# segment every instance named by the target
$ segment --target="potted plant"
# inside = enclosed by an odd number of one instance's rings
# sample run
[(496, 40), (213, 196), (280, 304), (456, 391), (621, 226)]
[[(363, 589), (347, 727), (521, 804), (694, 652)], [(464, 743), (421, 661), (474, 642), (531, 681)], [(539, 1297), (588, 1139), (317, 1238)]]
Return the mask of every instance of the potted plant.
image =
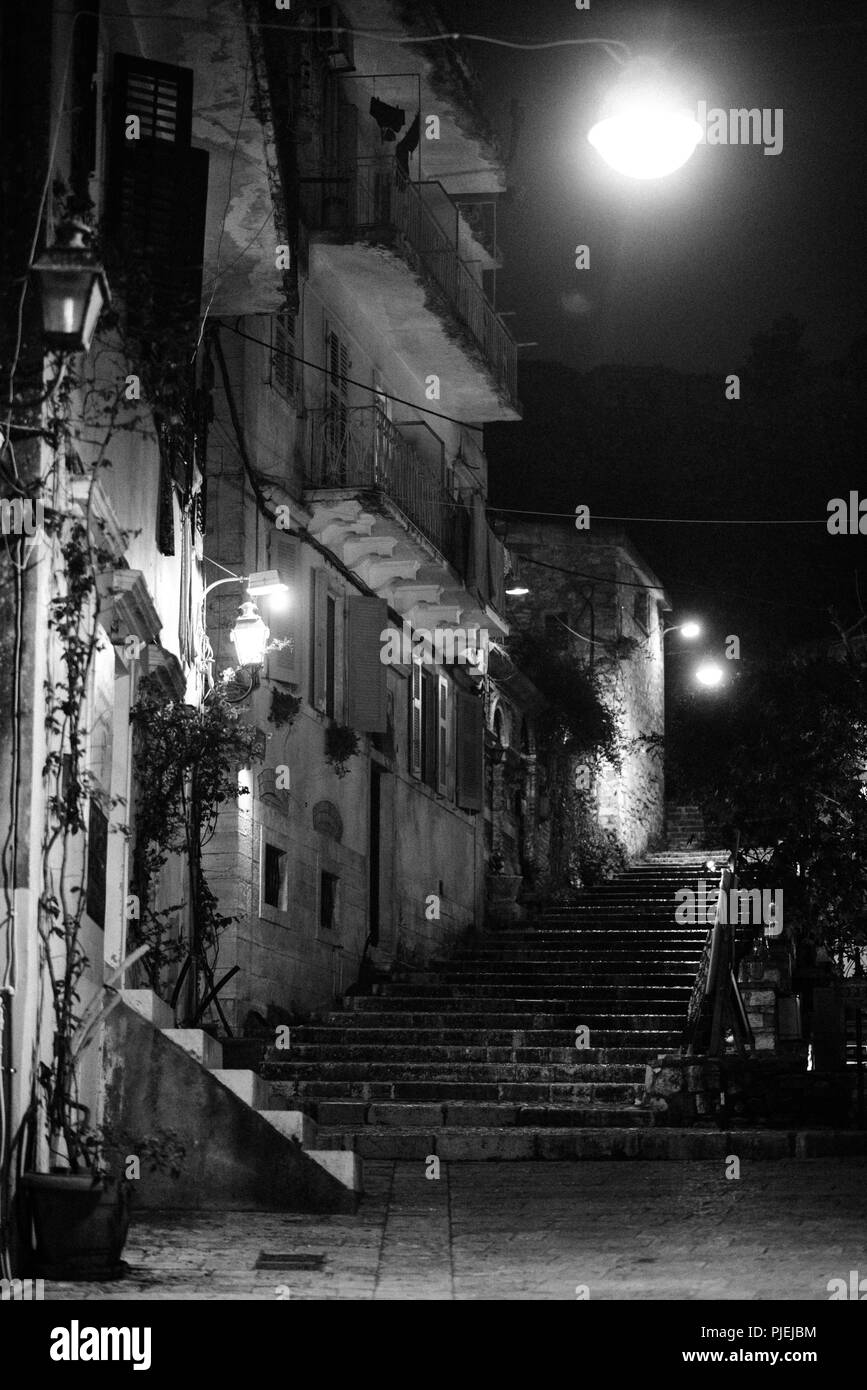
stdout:
[[(129, 1183), (110, 1172), (105, 1160), (109, 1143), (104, 1133), (89, 1126), (89, 1110), (78, 1100), (78, 1079), (81, 1057), (122, 995), (114, 986), (132, 964), (150, 948), (141, 946), (110, 974), (103, 988), (79, 1017), (76, 1012), (77, 986), (87, 961), (76, 944), (72, 956), (73, 967), (52, 975), (56, 1022), (51, 1063), (41, 1062), (39, 1071), (48, 1144), (48, 1171), (24, 1173), (22, 1181), (29, 1198), (36, 1240), (35, 1274), (52, 1279), (112, 1279), (124, 1272), (120, 1260), (129, 1224)], [(135, 1153), (156, 1156), (151, 1141), (143, 1141)]]

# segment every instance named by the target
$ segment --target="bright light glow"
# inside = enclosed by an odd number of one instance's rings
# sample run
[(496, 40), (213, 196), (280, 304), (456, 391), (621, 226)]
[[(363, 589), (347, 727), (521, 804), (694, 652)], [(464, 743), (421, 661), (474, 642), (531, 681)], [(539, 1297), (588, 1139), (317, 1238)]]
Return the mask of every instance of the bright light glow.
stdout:
[(288, 586), (284, 586), (282, 589), (269, 591), (267, 595), (269, 612), (285, 612), (290, 606), (291, 601)]
[(649, 180), (666, 176), (684, 165), (693, 153), (703, 134), (701, 126), (687, 110), (673, 111), (636, 106), (597, 123), (589, 132), (588, 139), (610, 166), (620, 173), (636, 179)]
[(681, 625), (680, 629), (681, 635), (688, 640), (692, 640), (700, 636), (702, 630), (699, 623), (691, 621)]
[(664, 177), (682, 166), (690, 157), (703, 136), (702, 127), (690, 110), (688, 100), (673, 84), (671, 72), (654, 57), (642, 56), (627, 63), (608, 93), (598, 120), (589, 133), (588, 139), (610, 166), (631, 178), (646, 180)]
[(714, 688), (719, 686), (722, 682), (724, 677), (724, 673), (721, 667), (715, 662), (705, 662), (695, 670), (695, 679), (701, 684), (709, 688)]
[(518, 585), (505, 589), (505, 593), (509, 596), (525, 596), (530, 592), (528, 588)]
[(235, 645), (239, 666), (261, 666), (265, 658), (265, 649), (270, 633), (257, 611), (255, 604), (251, 601), (245, 601), (241, 606), (239, 615), (230, 634), (231, 639)]

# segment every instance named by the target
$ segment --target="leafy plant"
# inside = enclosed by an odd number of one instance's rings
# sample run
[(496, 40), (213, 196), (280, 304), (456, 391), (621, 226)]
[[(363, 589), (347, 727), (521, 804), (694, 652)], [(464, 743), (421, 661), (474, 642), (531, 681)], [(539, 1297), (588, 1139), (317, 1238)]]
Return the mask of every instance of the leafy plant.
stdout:
[(349, 770), (346, 764), (350, 758), (357, 755), (359, 751), (359, 738), (355, 731), (350, 727), (332, 723), (326, 730), (325, 737), (325, 753), (326, 759), (332, 766), (337, 776), (341, 777), (346, 776)]
[[(134, 874), (141, 904), (141, 917), (136, 929), (137, 939), (151, 945), (148, 970), (152, 987), (161, 987), (164, 967), (188, 951), (190, 963), (187, 1014), (191, 1022), (197, 1018), (203, 980), (213, 989), (213, 971), (220, 934), (238, 918), (222, 914), (203, 870), (203, 849), (214, 835), (219, 807), (249, 791), (237, 782), (237, 768), (251, 760), (259, 743), (258, 731), (242, 723), (237, 709), (230, 703), (220, 685), (213, 687), (200, 708), (160, 697), (158, 684), (146, 678), (139, 687), (139, 698), (129, 717), (137, 732), (133, 761), (138, 783)], [(169, 919), (181, 905), (158, 910), (152, 906), (153, 882), (171, 852), (182, 854), (186, 859), (190, 917), (190, 940), (187, 944), (169, 938)]]
[(279, 728), (285, 725), (292, 726), (301, 706), (301, 698), (288, 692), (272, 689), (270, 709), (268, 716), (269, 721)]
[(867, 918), (867, 677), (864, 668), (838, 661), (794, 658), (764, 669), (744, 670), (729, 686), (724, 711), (693, 699), (683, 699), (672, 712), (670, 778), (680, 798), (696, 801), (708, 823), (723, 839), (737, 828), (756, 886), (783, 889), (786, 921), (798, 941), (821, 943), (837, 954), (855, 942)]
[(616, 714), (603, 694), (599, 677), (572, 654), (566, 630), (538, 634), (522, 630), (509, 639), (509, 655), (545, 698), (546, 707), (536, 726), (536, 748), (547, 770), (547, 784), (543, 792), (549, 807), (548, 869), (540, 890), (547, 896), (562, 892), (570, 894), (579, 887), (609, 876), (626, 862), (625, 850), (613, 833), (601, 830), (595, 820), (591, 799), (575, 789), (575, 768), (580, 763), (590, 772), (605, 762), (619, 768), (622, 754)]

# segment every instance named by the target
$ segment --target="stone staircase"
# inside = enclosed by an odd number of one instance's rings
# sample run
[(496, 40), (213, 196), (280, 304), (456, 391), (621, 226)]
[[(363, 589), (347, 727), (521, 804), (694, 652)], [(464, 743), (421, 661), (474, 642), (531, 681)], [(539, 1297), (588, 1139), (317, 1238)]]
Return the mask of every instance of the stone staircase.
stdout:
[(705, 827), (701, 809), (694, 805), (667, 803), (665, 817), (666, 843), (672, 851), (686, 851), (695, 854), (700, 853), (700, 847), (705, 841)]
[(316, 1116), (323, 1145), (351, 1148), (370, 1158), (576, 1158), (584, 1156), (662, 1156), (653, 1112), (643, 1104), (645, 1065), (657, 1052), (678, 1047), (706, 927), (674, 924), (675, 891), (703, 877), (706, 855), (658, 855), (583, 895), (580, 904), (547, 910), (534, 925), (481, 936), (449, 960), (380, 985), (374, 997), (357, 997), (322, 1023), (293, 1030), (290, 1053), (269, 1050), (264, 1068), (276, 1095)]
[[(293, 1029), (289, 1052), (269, 1048), (262, 1068), (275, 1098), (316, 1118), (322, 1147), (352, 1150), (363, 1158), (428, 1161), (631, 1159), (692, 1159), (816, 1157), (867, 1150), (867, 1135), (827, 1130), (720, 1129), (712, 1123), (687, 1129), (670, 1127), (644, 1100), (645, 1067), (659, 1052), (678, 1049), (707, 925), (683, 926), (675, 923), (675, 891), (707, 877), (706, 860), (724, 861), (725, 851), (657, 853), (583, 896), (579, 904), (547, 910), (533, 925), (475, 936), (454, 957), (379, 985), (377, 994), (345, 1000), (346, 1008), (315, 1024)], [(578, 1028), (588, 1029), (587, 1047), (576, 1047)]]

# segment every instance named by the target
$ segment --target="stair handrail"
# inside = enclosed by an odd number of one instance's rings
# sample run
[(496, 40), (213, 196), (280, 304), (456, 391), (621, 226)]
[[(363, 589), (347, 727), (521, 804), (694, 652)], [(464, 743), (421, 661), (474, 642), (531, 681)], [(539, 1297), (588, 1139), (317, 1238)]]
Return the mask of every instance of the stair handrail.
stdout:
[[(687, 1023), (681, 1050), (688, 1055), (701, 1051), (711, 1057), (718, 1057), (725, 1050), (726, 1020), (730, 1023), (737, 1048), (742, 1051), (746, 1042), (752, 1043), (752, 1035), (734, 975), (734, 939), (728, 906), (738, 889), (741, 831), (735, 829), (728, 860), (721, 870), (713, 921), (709, 926), (689, 1003)], [(709, 1040), (706, 1049), (701, 1046), (710, 1022)]]

